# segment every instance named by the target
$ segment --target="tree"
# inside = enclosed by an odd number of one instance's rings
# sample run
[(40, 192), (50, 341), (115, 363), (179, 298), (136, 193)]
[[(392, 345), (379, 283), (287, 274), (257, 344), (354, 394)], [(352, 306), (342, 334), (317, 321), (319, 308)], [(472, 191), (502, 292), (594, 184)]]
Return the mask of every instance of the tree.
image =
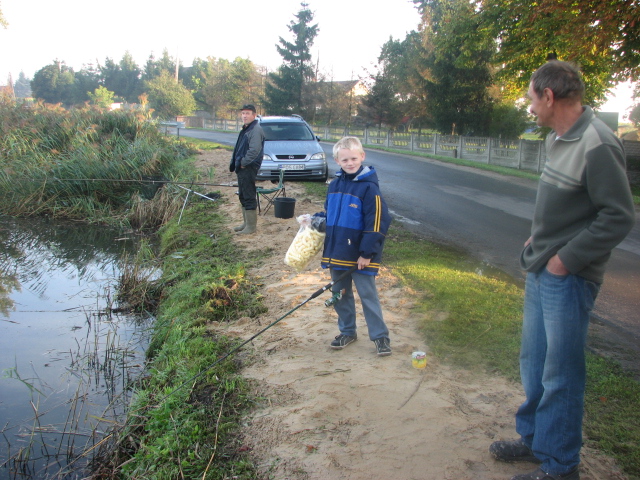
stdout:
[(30, 80), (25, 75), (23, 71), (21, 71), (14, 85), (14, 90), (16, 98), (26, 98), (31, 97), (32, 93), (31, 89)]
[(441, 133), (487, 135), (491, 108), (491, 99), (488, 91), (493, 82), (490, 65), (495, 49), (493, 39), (481, 25), (479, 14), (468, 0), (422, 0), (419, 8), (423, 16), (422, 22), (424, 54), (421, 75), (424, 80), (425, 100), (426, 108), (433, 120), (434, 126)]
[(175, 77), (176, 66), (176, 62), (170, 58), (167, 49), (164, 49), (162, 57), (157, 61), (153, 55), (153, 54), (150, 55), (144, 68), (144, 71), (142, 75), (142, 80), (148, 81), (160, 76), (164, 72)]
[(74, 73), (74, 87), (72, 91), (72, 96), (69, 105), (79, 104), (90, 101), (89, 93), (95, 90), (100, 85), (100, 78), (98, 70), (93, 65), (89, 64), (90, 65), (83, 65), (83, 68), (79, 71)]
[(225, 59), (218, 59), (209, 56), (206, 60), (195, 59), (192, 69), (191, 83), (195, 86), (194, 98), (200, 103), (209, 109), (214, 116), (221, 112), (235, 111), (241, 105), (245, 103), (255, 103), (255, 97), (254, 86), (260, 83), (260, 76), (253, 62), (247, 59), (237, 58), (231, 62)]
[(311, 121), (315, 124), (333, 125), (349, 125), (354, 115), (356, 114), (359, 102), (354, 93), (354, 90), (360, 82), (359, 80), (344, 81), (336, 81), (332, 78), (328, 80), (319, 80), (312, 85), (316, 90), (313, 95), (316, 102), (316, 107)]
[(159, 76), (147, 81), (145, 84), (148, 95), (150, 107), (154, 109), (157, 116), (164, 119), (171, 118), (181, 115), (189, 115), (196, 109), (196, 104), (192, 94), (180, 81), (176, 81), (174, 77), (167, 71), (162, 71)]
[(395, 91), (404, 114), (413, 125), (422, 125), (432, 123), (427, 108), (424, 75), (426, 75), (425, 57), (427, 53), (423, 45), (421, 32), (416, 31), (409, 32), (404, 40), (395, 40), (391, 38), (383, 45), (378, 61), (378, 67), (387, 81), (393, 83), (391, 89)]
[(398, 126), (402, 118), (402, 112), (399, 100), (396, 95), (393, 83), (391, 80), (380, 73), (370, 77), (370, 83), (369, 90), (362, 100), (358, 108), (359, 115), (366, 124), (372, 124), (377, 125), (379, 129), (384, 125), (393, 128)]
[(123, 56), (119, 63), (116, 64), (111, 58), (106, 58), (104, 66), (100, 66), (100, 73), (104, 86), (108, 89), (114, 92), (115, 95), (130, 103), (135, 103), (142, 90), (143, 84), (141, 80), (141, 71), (128, 50)]
[(93, 93), (89, 92), (88, 91), (88, 95), (92, 103), (97, 106), (104, 109), (108, 109), (113, 102), (114, 96), (114, 92), (110, 91), (103, 86), (99, 86), (99, 87), (95, 89)]
[(481, 0), (483, 24), (499, 42), (499, 52), (494, 61), (500, 66), (500, 74), (505, 80), (511, 98), (521, 96), (527, 85), (531, 74), (546, 61), (550, 53), (559, 59), (573, 62), (580, 66), (585, 79), (586, 90), (585, 101), (594, 105), (602, 101), (606, 93), (616, 82), (631, 78), (638, 78), (640, 72), (640, 3), (635, 0), (573, 0), (568, 3), (555, 0), (539, 0), (534, 4), (526, 0)]
[(630, 110), (629, 116), (629, 120), (632, 122), (635, 127), (640, 128), (640, 82), (636, 84), (633, 95), (633, 98), (636, 102), (634, 106)]
[(55, 60), (53, 63), (42, 68), (35, 73), (31, 85), (33, 96), (43, 100), (48, 103), (62, 103), (68, 105), (72, 105), (75, 101), (75, 76), (73, 70), (62, 61)]
[(289, 31), (294, 34), (294, 42), (289, 42), (280, 37), (279, 41), (280, 45), (276, 45), (277, 50), (283, 59), (283, 64), (274, 72), (268, 75), (268, 82), (265, 87), (264, 105), (269, 114), (278, 115), (287, 115), (294, 113), (309, 114), (315, 107), (311, 97), (309, 89), (304, 89), (314, 78), (314, 69), (312, 63), (310, 49), (319, 31), (317, 25), (310, 25), (314, 16), (312, 11), (308, 9), (308, 4), (302, 2), (300, 11), (295, 15), (296, 21), (292, 20), (288, 26)]
[(484, 133), (493, 138), (518, 139), (530, 124), (530, 120), (526, 106), (517, 106), (507, 102), (503, 102), (494, 104), (490, 113), (488, 129)]

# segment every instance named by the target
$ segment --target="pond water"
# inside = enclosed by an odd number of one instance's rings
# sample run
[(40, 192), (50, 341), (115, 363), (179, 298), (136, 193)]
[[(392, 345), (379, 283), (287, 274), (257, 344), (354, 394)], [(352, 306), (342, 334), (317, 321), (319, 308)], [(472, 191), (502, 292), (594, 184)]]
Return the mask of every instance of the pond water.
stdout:
[(0, 217), (0, 433), (0, 478), (63, 479), (85, 478), (87, 465), (96, 445), (117, 419), (121, 419), (130, 394), (129, 386), (141, 373), (152, 319), (113, 314), (115, 289), (119, 275), (120, 259), (124, 253), (132, 253), (137, 246), (136, 237), (107, 228), (39, 220), (21, 221)]

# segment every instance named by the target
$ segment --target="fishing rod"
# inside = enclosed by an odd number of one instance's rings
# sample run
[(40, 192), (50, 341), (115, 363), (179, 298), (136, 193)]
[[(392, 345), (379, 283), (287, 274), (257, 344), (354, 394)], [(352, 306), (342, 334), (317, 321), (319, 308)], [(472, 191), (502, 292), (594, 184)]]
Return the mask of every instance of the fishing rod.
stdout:
[[(187, 380), (170, 392), (160, 400), (156, 408), (160, 407), (164, 401), (186, 385), (191, 384), (194, 380), (203, 375), (208, 371), (232, 355), (245, 345), (251, 342), (260, 335), (303, 306), (311, 300), (316, 298), (329, 289), (335, 284), (354, 272), (358, 267), (356, 265), (341, 273), (338, 277), (319, 289), (305, 300), (267, 326), (239, 345), (228, 352), (205, 369)], [(334, 303), (341, 298), (334, 293), (333, 302), (326, 301), (324, 305), (328, 306)]]
[(201, 182), (179, 182), (167, 180), (143, 179), (118, 179), (96, 178), (76, 178), (64, 179), (46, 177), (42, 179), (14, 179), (18, 181), (43, 181), (72, 182), (76, 181), (77, 182), (111, 182), (134, 183), (166, 184), (170, 184), (178, 186), (184, 185), (197, 186), (236, 187), (238, 186), (237, 182), (220, 183), (220, 184)]

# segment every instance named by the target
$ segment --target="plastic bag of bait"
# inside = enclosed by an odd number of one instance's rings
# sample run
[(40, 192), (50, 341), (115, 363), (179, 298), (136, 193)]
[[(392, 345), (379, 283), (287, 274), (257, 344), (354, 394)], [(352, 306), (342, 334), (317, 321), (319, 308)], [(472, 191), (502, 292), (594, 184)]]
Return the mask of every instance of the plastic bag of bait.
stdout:
[(322, 216), (306, 214), (297, 217), (296, 219), (300, 225), (300, 227), (285, 256), (284, 263), (298, 271), (302, 271), (313, 257), (321, 250), (324, 244), (325, 235), (326, 218)]

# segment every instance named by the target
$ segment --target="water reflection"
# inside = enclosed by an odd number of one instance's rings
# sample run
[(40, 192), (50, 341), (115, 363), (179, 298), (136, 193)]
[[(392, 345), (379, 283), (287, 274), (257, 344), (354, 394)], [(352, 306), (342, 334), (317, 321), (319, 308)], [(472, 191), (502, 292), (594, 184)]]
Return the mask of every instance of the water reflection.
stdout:
[(83, 454), (99, 441), (112, 422), (124, 413), (129, 386), (143, 368), (146, 335), (151, 320), (112, 314), (114, 285), (118, 277), (118, 261), (124, 253), (136, 248), (135, 238), (122, 235), (112, 229), (38, 220), (20, 221), (0, 217), (0, 368), (3, 372), (0, 385), (0, 478), (62, 479), (83, 478), (82, 472), (91, 456)]

